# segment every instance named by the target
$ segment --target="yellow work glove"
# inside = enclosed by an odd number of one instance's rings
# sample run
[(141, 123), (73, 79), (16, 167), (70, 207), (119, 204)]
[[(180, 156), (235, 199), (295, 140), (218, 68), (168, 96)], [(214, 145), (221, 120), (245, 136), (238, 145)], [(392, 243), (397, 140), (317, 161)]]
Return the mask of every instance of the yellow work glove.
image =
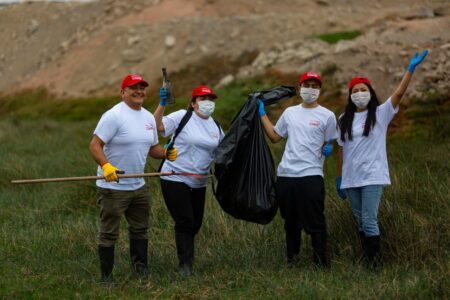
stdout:
[(102, 164), (103, 175), (106, 181), (108, 182), (117, 181), (118, 183), (119, 179), (117, 175), (118, 174), (123, 174), (124, 172), (115, 167), (108, 162), (103, 165)]
[(177, 156), (177, 150), (176, 148), (172, 148), (168, 149), (169, 148), (164, 148), (163, 153), (166, 159), (170, 160), (168, 161), (172, 161), (176, 160)]

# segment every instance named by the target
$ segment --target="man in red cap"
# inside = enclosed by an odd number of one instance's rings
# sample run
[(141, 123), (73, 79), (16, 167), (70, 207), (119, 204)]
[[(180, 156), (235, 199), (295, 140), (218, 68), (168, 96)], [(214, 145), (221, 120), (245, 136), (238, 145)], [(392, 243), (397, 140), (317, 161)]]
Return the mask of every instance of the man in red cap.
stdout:
[(283, 113), (275, 126), (271, 122), (265, 113), (264, 104), (260, 101), (259, 111), (264, 129), (268, 137), (273, 143), (277, 143), (283, 138), (288, 137), (285, 150), (281, 161), (278, 167), (276, 189), (281, 214), (285, 221), (287, 260), (289, 265), (293, 265), (299, 254), (302, 230), (311, 235), (313, 250), (313, 260), (319, 266), (328, 267), (329, 263), (326, 253), (326, 244), (327, 234), (324, 210), (325, 193), (323, 175), (323, 167), (324, 159), (332, 153), (332, 141), (337, 138), (336, 127), (336, 119), (333, 112), (321, 106), (317, 102), (322, 84), (320, 74), (308, 72), (299, 77), (299, 94), (303, 102), (299, 105), (287, 108)]
[(154, 158), (166, 158), (171, 161), (176, 159), (178, 153), (175, 148), (168, 150), (159, 145), (155, 120), (152, 114), (142, 107), (146, 94), (147, 82), (138, 74), (129, 74), (123, 80), (121, 86), (121, 95), (122, 101), (103, 114), (95, 130), (94, 135), (90, 143), (90, 151), (94, 160), (99, 164), (97, 175), (104, 176), (104, 180), (97, 180), (98, 193), (97, 202), (101, 206), (100, 217), (100, 230), (98, 242), (98, 252), (100, 260), (102, 282), (112, 282), (112, 272), (114, 264), (114, 245), (119, 235), (119, 225), (121, 219), (124, 215), (129, 225), (130, 251), (132, 268), (135, 273), (143, 277), (148, 277), (147, 251), (148, 240), (147, 236), (149, 213), (151, 200), (149, 190), (143, 178), (129, 178), (119, 179), (118, 174), (126, 173), (143, 173), (148, 154)]

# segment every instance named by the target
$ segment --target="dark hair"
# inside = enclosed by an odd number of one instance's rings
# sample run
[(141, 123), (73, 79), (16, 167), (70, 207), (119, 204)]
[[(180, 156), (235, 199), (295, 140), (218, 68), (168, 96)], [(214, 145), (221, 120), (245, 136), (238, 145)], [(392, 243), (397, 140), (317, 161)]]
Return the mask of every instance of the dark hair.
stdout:
[[(356, 106), (351, 100), (351, 89), (349, 89), (348, 102), (343, 115), (339, 119), (338, 125), (339, 127), (341, 136), (340, 137), (342, 141), (345, 141), (345, 136), (347, 136), (349, 140), (352, 140), (352, 127), (354, 116), (356, 110)], [(376, 110), (379, 103), (376, 93), (370, 85), (367, 85), (371, 94), (371, 98), (369, 102), (367, 107), (368, 111), (364, 127), (363, 136), (368, 136), (371, 128), (375, 127), (376, 121)]]

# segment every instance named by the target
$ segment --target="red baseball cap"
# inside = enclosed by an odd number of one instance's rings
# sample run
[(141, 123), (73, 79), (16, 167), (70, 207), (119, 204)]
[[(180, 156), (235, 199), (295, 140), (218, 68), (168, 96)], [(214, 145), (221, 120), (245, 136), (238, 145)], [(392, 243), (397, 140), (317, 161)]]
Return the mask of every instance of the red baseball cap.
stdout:
[(299, 79), (298, 84), (300, 85), (305, 81), (309, 79), (314, 79), (318, 81), (320, 85), (320, 87), (322, 86), (322, 82), (321, 77), (319, 74), (311, 72), (307, 72), (303, 74), (302, 74)]
[(126, 89), (124, 88), (129, 87), (139, 83), (143, 83), (146, 86), (150, 85), (145, 81), (141, 75), (135, 74), (129, 74), (124, 77), (124, 78), (121, 85), (121, 89)]
[(212, 89), (207, 86), (203, 86), (203, 85), (195, 88), (192, 92), (192, 99), (193, 99), (199, 96), (204, 96), (209, 95), (213, 97), (212, 99), (216, 99), (217, 97), (217, 96), (213, 91)]
[(367, 85), (371, 86), (371, 82), (370, 81), (367, 77), (361, 76), (357, 76), (353, 78), (352, 78), (348, 85), (349, 90), (351, 90), (352, 89), (354, 85), (361, 83), (367, 84)]

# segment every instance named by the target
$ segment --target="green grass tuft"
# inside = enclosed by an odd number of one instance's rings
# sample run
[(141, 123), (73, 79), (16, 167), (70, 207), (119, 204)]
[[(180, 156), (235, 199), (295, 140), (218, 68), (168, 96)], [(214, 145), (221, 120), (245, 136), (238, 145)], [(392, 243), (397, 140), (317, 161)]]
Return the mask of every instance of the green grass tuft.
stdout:
[(350, 40), (354, 39), (362, 34), (362, 32), (357, 30), (355, 31), (350, 31), (338, 32), (322, 34), (316, 37), (323, 41), (330, 44), (334, 44), (341, 40)]

